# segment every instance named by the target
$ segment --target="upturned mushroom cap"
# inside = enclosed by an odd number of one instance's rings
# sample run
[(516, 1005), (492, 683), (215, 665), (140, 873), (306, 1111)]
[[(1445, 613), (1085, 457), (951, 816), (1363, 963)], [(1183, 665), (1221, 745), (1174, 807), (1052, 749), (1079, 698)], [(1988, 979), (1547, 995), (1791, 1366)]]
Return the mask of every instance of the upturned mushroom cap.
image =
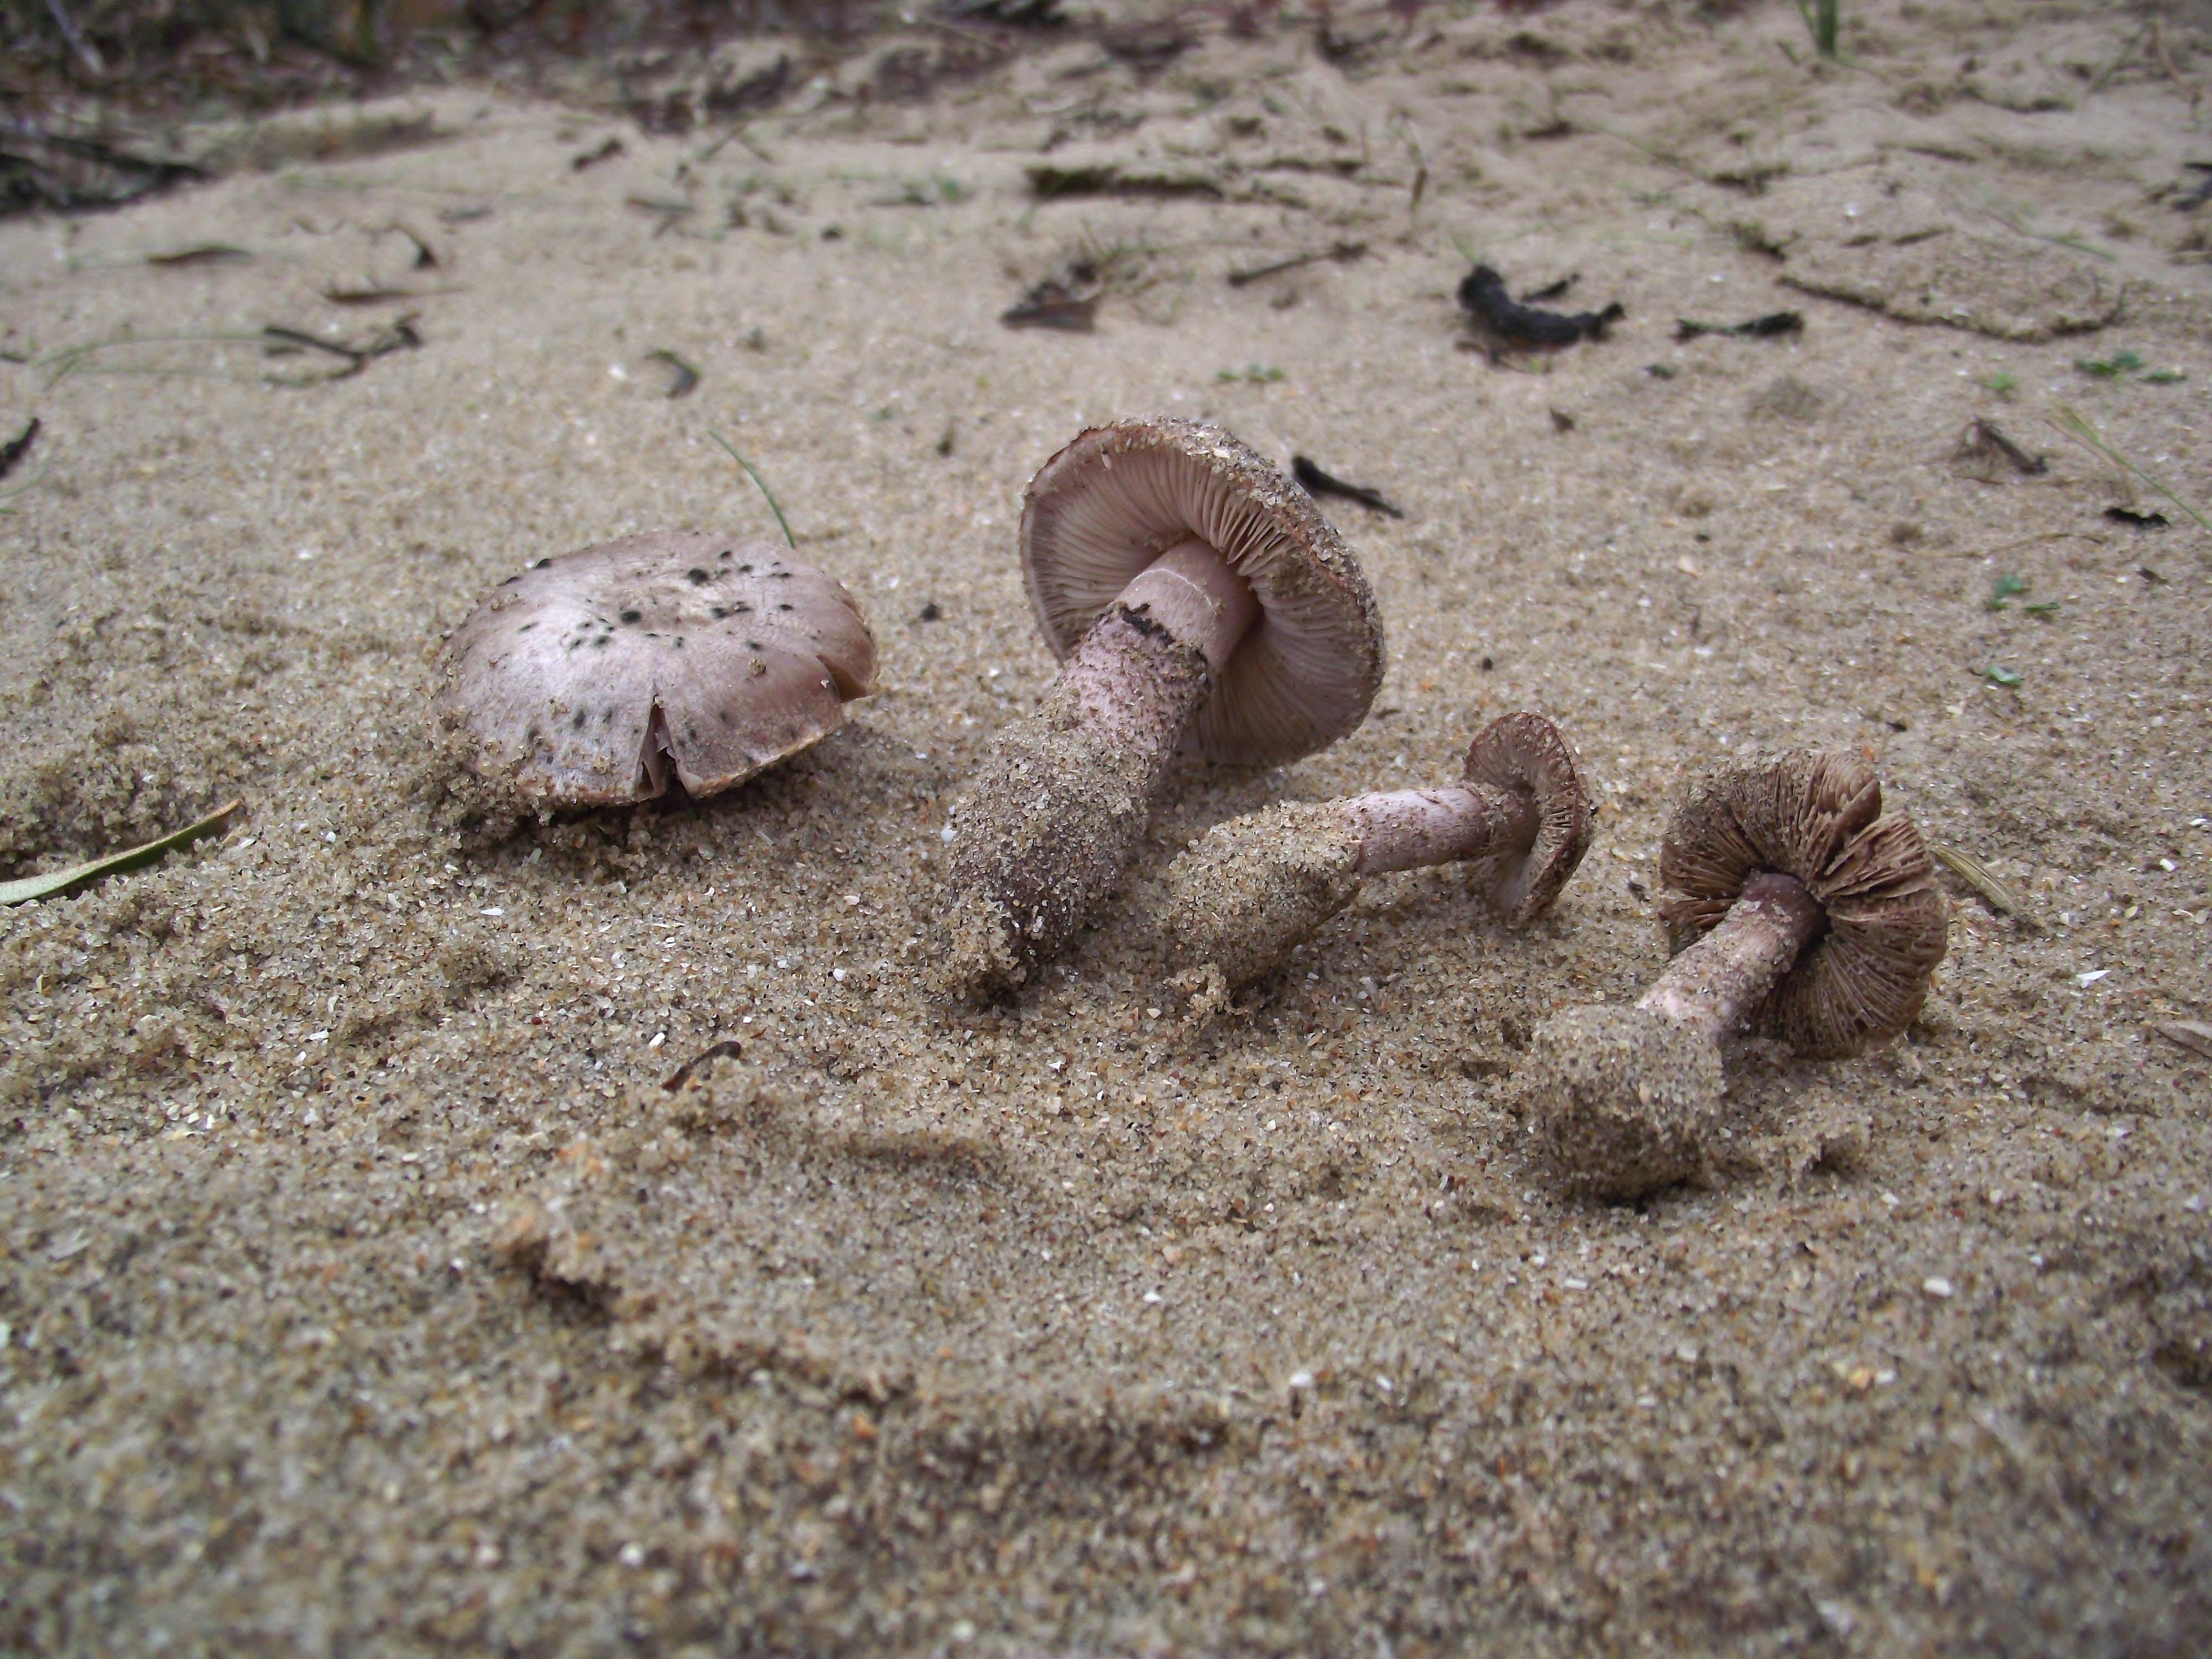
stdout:
[(1589, 795), (1574, 751), (1553, 722), (1534, 714), (1517, 711), (1498, 717), (1478, 733), (1467, 754), (1462, 772), (1467, 782), (1526, 793), (1533, 799), (1540, 820), (1537, 836), (1526, 854), (1497, 873), (1492, 901), (1509, 926), (1525, 927), (1547, 910), (1579, 865), (1590, 842), (1594, 820)]
[(1948, 907), (1936, 883), (1929, 854), (1917, 829), (1902, 816), (1883, 817), (1881, 785), (1871, 768), (1856, 757), (1825, 751), (1794, 750), (1731, 766), (1697, 786), (1670, 825), (1661, 854), (1662, 909), (1677, 951), (1719, 924), (1751, 878), (1769, 870), (1796, 877), (1825, 909), (1826, 930), (1800, 957), (1752, 1017), (1756, 1028), (1812, 1056), (1846, 1055), (1901, 1030), (1918, 1012), (1947, 944)]
[(449, 637), (439, 662), (437, 705), (441, 720), (473, 739), (472, 769), (543, 806), (581, 807), (631, 803), (664, 793), (672, 773), (693, 796), (724, 790), (817, 741), (843, 723), (843, 702), (872, 690), (874, 639), (855, 601), (836, 580), (762, 542), (661, 532), (542, 561), (503, 583)]
[(1383, 645), (1379, 611), (1355, 558), (1306, 493), (1225, 431), (1172, 416), (1127, 420), (1085, 432), (1045, 463), (1027, 489), (1021, 528), (1021, 556), (1028, 592), (1050, 648), (1063, 660), (1127, 583), (1172, 545), (1194, 535), (1205, 541), (1251, 586), (1261, 616), (1223, 669), (1188, 741), (1209, 759), (1246, 764), (1289, 761), (1324, 747), (1352, 732), (1364, 717), (1382, 680)]
[(1720, 1048), (1699, 1033), (1637, 1007), (1588, 1006), (1566, 1010), (1538, 1025), (1521, 1073), (1547, 1152), (1573, 1187), (1602, 1199), (1628, 1200), (1702, 1174), (1706, 1167), (1710, 1139), (1719, 1115), (1723, 1085)]

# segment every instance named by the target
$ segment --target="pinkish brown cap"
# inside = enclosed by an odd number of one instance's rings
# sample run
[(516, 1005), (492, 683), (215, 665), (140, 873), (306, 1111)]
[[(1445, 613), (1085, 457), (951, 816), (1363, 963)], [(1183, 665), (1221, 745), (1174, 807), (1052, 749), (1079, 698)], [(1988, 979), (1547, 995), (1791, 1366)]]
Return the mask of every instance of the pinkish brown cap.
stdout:
[(1194, 536), (1206, 542), (1251, 586), (1261, 615), (1222, 670), (1188, 742), (1209, 759), (1245, 764), (1291, 761), (1345, 737), (1364, 719), (1382, 680), (1383, 645), (1379, 611), (1354, 556), (1307, 494), (1239, 441), (1213, 426), (1173, 417), (1148, 417), (1087, 430), (1048, 460), (1028, 486), (1021, 526), (1021, 556), (1028, 592), (1050, 648), (1063, 660), (1127, 585), (1170, 547)]
[(1553, 722), (1533, 713), (1516, 712), (1498, 717), (1477, 734), (1467, 754), (1462, 772), (1467, 782), (1522, 793), (1532, 798), (1539, 817), (1538, 834), (1526, 854), (1495, 874), (1492, 902), (1510, 926), (1526, 927), (1549, 908), (1584, 856), (1591, 839), (1594, 818), (1590, 799), (1574, 751)]
[(1753, 876), (1775, 871), (1800, 879), (1825, 910), (1827, 926), (1755, 1011), (1753, 1024), (1810, 1055), (1844, 1055), (1897, 1033), (1917, 1014), (1947, 945), (1948, 907), (1936, 881), (1930, 856), (1917, 829), (1902, 816), (1883, 817), (1881, 785), (1871, 768), (1856, 757), (1826, 751), (1794, 750), (1731, 766), (1698, 785), (1674, 819), (1662, 846), (1659, 876), (1669, 895), (1661, 906), (1677, 951), (1718, 924)]
[(842, 724), (844, 702), (871, 691), (876, 657), (872, 635), (855, 601), (836, 580), (762, 542), (659, 532), (543, 561), (504, 583), (449, 637), (441, 657), (437, 704), (442, 720), (475, 739), (474, 770), (510, 783), (527, 800), (555, 808), (633, 803), (664, 793), (672, 773), (696, 797), (725, 790), (818, 740)]

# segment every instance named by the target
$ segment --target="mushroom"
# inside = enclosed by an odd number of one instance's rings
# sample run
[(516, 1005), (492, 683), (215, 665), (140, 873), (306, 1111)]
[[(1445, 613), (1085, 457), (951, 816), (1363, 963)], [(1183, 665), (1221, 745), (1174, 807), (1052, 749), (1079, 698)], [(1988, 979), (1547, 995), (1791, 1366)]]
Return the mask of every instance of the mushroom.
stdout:
[(1474, 866), (1474, 885), (1511, 927), (1525, 927), (1547, 910), (1587, 850), (1593, 820), (1589, 799), (1573, 751), (1553, 722), (1535, 714), (1514, 712), (1484, 726), (1466, 751), (1460, 786), (1370, 793), (1327, 803), (1279, 805), (1216, 826), (1169, 869), (1166, 929), (1187, 971), (1177, 982), (1200, 997), (1254, 980), (1279, 967), (1294, 948), (1352, 901), (1365, 875), (1458, 862)]
[(1841, 754), (1798, 750), (1730, 766), (1694, 789), (1671, 823), (1661, 854), (1662, 911), (1678, 954), (1635, 1006), (1571, 1008), (1538, 1026), (1522, 1075), (1549, 1151), (1574, 1183), (1605, 1198), (1632, 1198), (1703, 1172), (1723, 1091), (1720, 1042), (1747, 1027), (1782, 1040), (1806, 1057), (1843, 1057), (1897, 1034), (1917, 1013), (1946, 948), (1948, 913), (1920, 832), (1903, 816), (1883, 816), (1881, 783), (1863, 761)]
[(672, 776), (694, 797), (725, 790), (819, 740), (842, 724), (844, 702), (872, 690), (875, 641), (856, 602), (838, 581), (763, 542), (660, 532), (540, 561), (500, 585), (448, 638), (438, 660), (434, 706), (445, 730), (462, 739), (470, 768), (539, 810), (632, 804), (664, 794)]
[(1086, 431), (1048, 460), (1029, 485), (1021, 525), (1021, 559), (1032, 608), (1062, 669), (1039, 710), (1002, 733), (958, 813), (947, 966), (952, 988), (971, 997), (1007, 991), (1068, 942), (1127, 866), (1169, 761), (1180, 745), (1213, 760), (1246, 765), (1290, 761), (1336, 741), (1363, 720), (1382, 678), (1382, 635), (1374, 600), (1354, 558), (1307, 495), (1229, 434), (1197, 422), (1161, 417), (1130, 420)]

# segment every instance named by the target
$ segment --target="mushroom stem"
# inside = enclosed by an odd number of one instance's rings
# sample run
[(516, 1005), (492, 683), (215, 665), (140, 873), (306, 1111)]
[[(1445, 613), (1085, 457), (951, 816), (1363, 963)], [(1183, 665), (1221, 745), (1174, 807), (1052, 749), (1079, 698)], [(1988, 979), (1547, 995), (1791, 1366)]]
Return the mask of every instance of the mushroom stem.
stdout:
[(1002, 733), (969, 793), (955, 867), (950, 976), (964, 994), (987, 995), (1022, 983), (1030, 965), (1063, 949), (1121, 876), (1141, 833), (1164, 769), (1259, 611), (1253, 592), (1206, 541), (1193, 537), (1172, 545), (1132, 580), (1074, 647), (1038, 714), (1014, 722)]
[(1359, 875), (1409, 870), (1510, 853), (1525, 853), (1534, 842), (1540, 826), (1540, 812), (1531, 794), (1485, 785), (1370, 793), (1343, 801), (1337, 809), (1360, 844), (1353, 871)]
[(1768, 872), (1750, 879), (1721, 924), (1676, 956), (1636, 1006), (1699, 1033), (1716, 1043), (1740, 1025), (1826, 928), (1826, 911), (1802, 881), (1785, 874)]

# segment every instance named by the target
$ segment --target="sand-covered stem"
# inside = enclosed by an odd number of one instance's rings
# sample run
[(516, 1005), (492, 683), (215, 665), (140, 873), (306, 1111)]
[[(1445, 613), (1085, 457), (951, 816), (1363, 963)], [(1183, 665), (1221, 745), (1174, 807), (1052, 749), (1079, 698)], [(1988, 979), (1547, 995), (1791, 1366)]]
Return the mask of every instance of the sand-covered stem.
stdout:
[(1187, 994), (1203, 994), (1209, 963), (1231, 988), (1279, 969), (1296, 948), (1353, 901), (1365, 875), (1485, 858), (1525, 849), (1536, 836), (1539, 814), (1529, 797), (1510, 790), (1478, 785), (1370, 793), (1328, 803), (1278, 806), (1216, 826), (1170, 868), (1165, 921)]
[(1121, 876), (1146, 824), (1164, 767), (1207, 694), (1210, 678), (1204, 651), (1182, 641), (1146, 616), (1117, 605), (1087, 634), (1036, 714), (1017, 720), (1000, 735), (957, 813), (946, 960), (948, 988), (969, 999), (989, 996), (1021, 985), (1034, 965), (1063, 949)]
[(1741, 1026), (1826, 927), (1826, 913), (1802, 881), (1772, 872), (1752, 879), (1719, 925), (1678, 955), (1632, 1009), (1580, 1008), (1556, 1016), (1537, 1030), (1527, 1072), (1542, 1103), (1543, 1130), (1552, 1154), (1582, 1188), (1604, 1198), (1631, 1198), (1701, 1173), (1723, 1094), (1721, 1040)]
[(1786, 874), (1767, 873), (1752, 880), (1720, 924), (1676, 957), (1636, 1006), (1700, 1033), (1715, 1043), (1739, 1027), (1820, 934), (1825, 925), (1825, 911), (1802, 882)]

